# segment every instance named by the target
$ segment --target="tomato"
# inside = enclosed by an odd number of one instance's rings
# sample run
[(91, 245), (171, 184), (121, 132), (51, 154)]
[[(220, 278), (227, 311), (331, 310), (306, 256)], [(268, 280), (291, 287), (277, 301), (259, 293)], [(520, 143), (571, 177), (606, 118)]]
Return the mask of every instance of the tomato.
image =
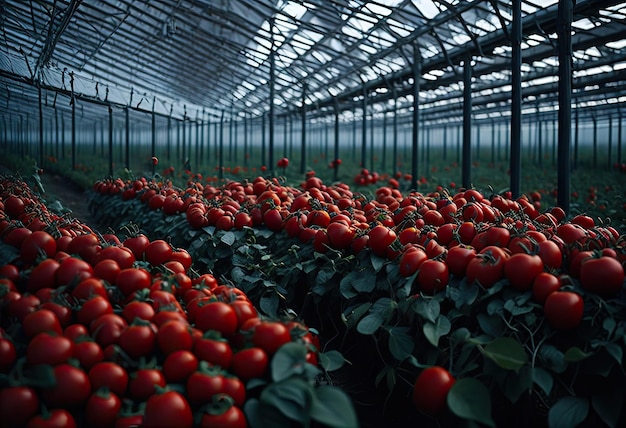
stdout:
[(13, 366), (17, 358), (17, 354), (15, 346), (12, 341), (6, 338), (0, 337), (0, 373), (5, 373), (9, 371)]
[(595, 222), (593, 218), (587, 215), (582, 214), (578, 214), (580, 215), (577, 215), (571, 219), (571, 223), (574, 224), (581, 226), (584, 229), (588, 230), (594, 228), (595, 224)]
[(379, 225), (373, 227), (368, 233), (369, 239), (367, 240), (367, 244), (374, 254), (381, 257), (385, 257), (387, 253), (387, 248), (395, 241), (396, 237), (396, 233), (392, 230), (385, 226), (379, 224)]
[(189, 324), (178, 321), (172, 320), (166, 322), (159, 327), (156, 337), (159, 349), (166, 355), (179, 350), (191, 350), (193, 345), (193, 340), (191, 334)]
[(563, 257), (561, 250), (557, 244), (553, 241), (549, 240), (545, 240), (538, 243), (538, 254), (547, 268), (556, 270), (560, 269), (562, 265)]
[(583, 298), (577, 293), (569, 291), (555, 291), (546, 298), (544, 305), (544, 313), (549, 323), (557, 330), (569, 330), (574, 328), (579, 325), (582, 319), (584, 310), (584, 305)]
[(206, 371), (196, 371), (189, 376), (186, 383), (186, 394), (189, 400), (192, 405), (200, 405), (210, 403), (213, 397), (223, 393), (224, 377), (220, 373), (204, 370)]
[(80, 338), (84, 337), (89, 336), (89, 332), (86, 326), (79, 324), (71, 324), (65, 327), (63, 335), (73, 341)]
[(255, 327), (252, 337), (252, 342), (257, 346), (265, 350), (268, 355), (272, 355), (283, 345), (291, 341), (291, 334), (289, 328), (284, 324), (280, 322), (270, 321), (264, 321)]
[(576, 253), (571, 258), (569, 266), (569, 275), (575, 278), (579, 278), (582, 265), (585, 261), (593, 256), (593, 251), (580, 251)]
[(466, 270), (467, 281), (470, 283), (475, 281), (485, 288), (489, 288), (504, 277), (504, 266), (508, 257), (504, 250), (499, 247), (493, 246), (487, 246), (476, 255), (469, 263)]
[(122, 313), (123, 317), (128, 323), (132, 323), (135, 319), (139, 319), (147, 321), (151, 321), (155, 315), (155, 311), (151, 304), (147, 302), (143, 301), (133, 300), (124, 306)]
[(121, 334), (117, 343), (124, 352), (133, 359), (137, 359), (140, 357), (149, 357), (153, 352), (156, 345), (156, 334), (154, 328), (148, 323), (144, 321), (142, 321), (129, 325)]
[(48, 405), (52, 407), (71, 407), (83, 404), (89, 397), (91, 390), (91, 384), (88, 375), (81, 369), (64, 363), (57, 365), (53, 368), (56, 381), (53, 387), (42, 389), (42, 395), (43, 401)]
[(232, 361), (231, 368), (234, 374), (243, 380), (263, 377), (267, 370), (269, 362), (268, 354), (261, 347), (252, 347), (243, 349), (235, 353)]
[(97, 318), (90, 324), (89, 329), (92, 337), (104, 348), (109, 345), (117, 343), (118, 340), (123, 331), (127, 328), (127, 323), (123, 318), (116, 314), (103, 314)]
[(26, 238), (28, 236), (33, 233), (31, 230), (25, 227), (18, 227), (11, 230), (3, 238), (4, 242), (8, 245), (14, 246), (14, 247), (19, 249)]
[(48, 301), (41, 304), (40, 308), (48, 310), (54, 312), (60, 323), (63, 328), (70, 324), (73, 318), (73, 314), (71, 308), (52, 301)]
[(55, 274), (60, 267), (60, 263), (53, 259), (49, 258), (43, 260), (32, 269), (26, 285), (26, 290), (29, 292), (34, 293), (43, 288), (56, 288)]
[(63, 363), (69, 360), (73, 354), (73, 342), (65, 336), (58, 336), (50, 334), (46, 332), (42, 332), (33, 337), (29, 343), (26, 352), (27, 361), (31, 364), (47, 364), (54, 365)]
[(32, 338), (39, 333), (46, 332), (58, 335), (62, 335), (62, 328), (58, 318), (53, 311), (46, 309), (39, 309), (28, 314), (24, 319), (22, 325), (24, 331), (28, 338)]
[(123, 241), (123, 245), (131, 250), (133, 254), (137, 260), (142, 260), (145, 249), (150, 243), (149, 238), (142, 234), (137, 235), (128, 238)]
[(92, 387), (92, 391), (97, 391), (103, 388), (107, 389), (114, 394), (120, 397), (124, 397), (128, 386), (129, 380), (128, 374), (124, 368), (116, 363), (108, 361), (103, 361), (95, 364), (89, 369), (88, 374)]
[(414, 383), (412, 401), (415, 407), (420, 411), (426, 414), (434, 416), (442, 412), (446, 405), (446, 401), (448, 393), (454, 384), (456, 380), (445, 368), (438, 366), (433, 366), (425, 369), (419, 374)]
[(571, 223), (566, 223), (561, 225), (557, 229), (557, 235), (568, 245), (581, 240), (586, 237), (587, 233), (581, 226)]
[(548, 272), (540, 272), (534, 279), (532, 285), (532, 293), (534, 299), (537, 303), (544, 304), (547, 297), (552, 293), (559, 290), (561, 286), (561, 283), (558, 277)]
[(458, 245), (451, 248), (449, 248), (446, 257), (446, 263), (451, 274), (458, 278), (465, 276), (466, 270), (469, 263), (476, 255), (476, 251), (473, 247), (464, 245)]
[(0, 416), (3, 426), (12, 427), (20, 427), (25, 426), (26, 422), (38, 413), (39, 409), (39, 400), (37, 392), (33, 388), (26, 386), (9, 386), (0, 388)]
[(18, 267), (13, 264), (6, 264), (0, 267), (0, 278), (4, 278), (8, 279), (12, 281), (16, 281), (19, 277), (20, 273)]
[(421, 264), (417, 278), (417, 282), (420, 289), (423, 293), (429, 294), (433, 294), (444, 289), (448, 285), (449, 273), (448, 266), (442, 261), (432, 259), (428, 259)]
[(539, 273), (543, 272), (543, 260), (537, 255), (533, 255), (522, 253), (517, 253), (508, 258), (504, 266), (504, 273), (509, 282), (512, 287), (518, 290), (523, 291), (530, 289), (535, 278)]
[(83, 369), (88, 370), (94, 365), (104, 359), (104, 353), (99, 344), (86, 337), (74, 342), (73, 358), (77, 360)]
[(206, 361), (212, 365), (220, 367), (224, 369), (228, 369), (232, 363), (233, 353), (231, 347), (228, 341), (219, 339), (218, 337), (212, 337), (212, 335), (208, 334), (196, 340), (193, 346), (193, 351), (199, 360)]
[(90, 263), (92, 259), (100, 251), (100, 243), (98, 237), (92, 233), (87, 234), (77, 235), (68, 245), (67, 252), (71, 254), (76, 254), (87, 263)]
[(196, 371), (198, 367), (198, 357), (188, 350), (176, 350), (167, 355), (163, 363), (163, 373), (165, 378), (168, 383), (177, 383), (186, 382), (190, 375)]
[(399, 267), (399, 271), (402, 276), (407, 277), (413, 275), (428, 258), (427, 254), (421, 247), (417, 246), (411, 246), (406, 249), (400, 258)]
[(463, 244), (469, 245), (477, 234), (476, 226), (474, 222), (470, 221), (463, 221), (458, 227), (456, 233), (458, 237), (457, 239)]
[(101, 279), (90, 277), (79, 282), (76, 286), (71, 292), (71, 296), (79, 300), (88, 300), (96, 296), (100, 296), (107, 300), (108, 300), (108, 295), (107, 290), (104, 284)]
[(93, 276), (93, 269), (91, 265), (85, 261), (74, 257), (68, 257), (61, 260), (59, 267), (56, 271), (55, 275), (56, 279), (56, 283), (58, 286), (67, 285), (74, 281), (79, 282), (92, 276)]
[(210, 302), (198, 308), (195, 320), (196, 327), (203, 331), (212, 330), (220, 332), (223, 336), (227, 337), (234, 334), (237, 330), (238, 323), (237, 316), (234, 309), (229, 304), (217, 301), (219, 302)]
[(335, 249), (344, 250), (350, 248), (353, 239), (355, 235), (355, 230), (349, 226), (345, 224), (338, 222), (333, 222), (328, 225), (327, 229), (327, 233), (330, 245)]
[(246, 428), (248, 425), (243, 411), (237, 406), (234, 405), (229, 407), (222, 413), (217, 414), (206, 412), (203, 413), (200, 421), (200, 427), (205, 428)]
[(223, 392), (229, 396), (234, 400), (234, 404), (240, 407), (244, 405), (246, 398), (246, 389), (245, 385), (238, 377), (230, 375), (224, 375)]
[(53, 409), (46, 415), (38, 415), (30, 419), (26, 425), (26, 428), (76, 428), (76, 422), (73, 415), (67, 409)]
[(583, 289), (595, 292), (603, 296), (614, 296), (622, 289), (625, 277), (624, 268), (618, 260), (612, 257), (605, 256), (593, 257), (583, 260), (580, 268), (580, 282)]
[(36, 295), (30, 294), (25, 294), (17, 299), (13, 300), (9, 302), (8, 310), (8, 314), (15, 317), (21, 321), (30, 313), (35, 311), (41, 303), (40, 299)]
[(152, 395), (146, 402), (145, 412), (142, 426), (149, 427), (171, 426), (172, 427), (189, 428), (193, 426), (193, 414), (187, 399), (180, 393), (173, 391), (168, 391), (163, 393)]
[(115, 284), (120, 290), (124, 296), (128, 296), (132, 293), (139, 290), (150, 288), (152, 278), (150, 273), (144, 269), (136, 268), (128, 268), (120, 271), (116, 277)]
[(26, 205), (22, 197), (15, 195), (11, 195), (4, 200), (4, 209), (10, 218), (16, 218), (25, 212)]
[(486, 233), (485, 240), (487, 245), (493, 245), (504, 248), (508, 246), (511, 236), (509, 229), (502, 227), (495, 226), (489, 228)]
[(251, 227), (253, 226), (253, 222), (252, 218), (249, 213), (241, 211), (237, 213), (236, 214), (234, 218), (234, 227), (239, 230), (241, 230), (245, 227)]
[(141, 401), (146, 399), (155, 394), (157, 386), (163, 388), (166, 386), (165, 378), (161, 370), (155, 369), (149, 369), (140, 369), (132, 374), (129, 383), (128, 390), (131, 398)]
[(108, 299), (98, 295), (84, 302), (77, 313), (77, 321), (85, 326), (89, 326), (91, 322), (103, 315), (108, 314), (113, 314), (113, 308)]
[(229, 304), (234, 310), (236, 314), (237, 318), (237, 329), (239, 330), (247, 320), (258, 317), (258, 313), (255, 307), (250, 301), (238, 299), (231, 302)]
[(125, 247), (112, 245), (105, 247), (92, 259), (91, 263), (95, 266), (100, 262), (106, 260), (112, 260), (116, 262), (121, 269), (131, 268), (136, 260), (135, 256), (131, 249)]
[(118, 396), (110, 391), (105, 390), (103, 391), (97, 391), (89, 397), (85, 406), (84, 417), (86, 425), (95, 428), (104, 428), (113, 426), (121, 409), (122, 402)]
[(145, 260), (149, 262), (151, 265), (156, 266), (160, 265), (168, 261), (172, 255), (173, 250), (169, 243), (163, 240), (154, 240), (145, 248), (144, 253)]

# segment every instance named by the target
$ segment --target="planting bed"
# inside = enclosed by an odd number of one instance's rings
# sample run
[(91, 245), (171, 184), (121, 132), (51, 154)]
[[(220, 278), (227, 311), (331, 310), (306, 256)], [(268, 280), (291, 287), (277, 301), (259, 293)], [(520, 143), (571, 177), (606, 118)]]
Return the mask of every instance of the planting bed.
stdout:
[[(625, 237), (617, 228), (585, 214), (567, 216), (558, 208), (542, 207), (539, 194), (512, 200), (509, 194), (463, 189), (451, 193), (441, 188), (431, 192), (401, 192), (393, 180), (366, 193), (344, 184), (327, 184), (311, 173), (301, 183), (293, 184), (271, 177), (205, 183), (193, 178), (181, 187), (162, 177), (99, 180), (88, 193), (92, 220), (116, 232), (100, 236), (78, 221), (55, 217), (30, 193), (39, 208), (27, 215), (6, 210), (11, 192), (20, 192), (5, 181), (2, 257), (15, 266), (18, 276), (5, 274), (2, 313), (4, 343), (12, 343), (17, 356), (2, 367), (11, 388), (29, 386), (41, 403), (36, 410), (60, 408), (70, 411), (79, 423), (86, 421), (90, 402), (104, 397), (87, 394), (76, 403), (48, 403), (49, 392), (63, 378), (56, 372), (73, 360), (69, 355), (62, 361), (33, 361), (28, 352), (40, 331), (27, 331), (27, 320), (46, 306), (61, 307), (73, 317), (71, 322), (90, 326), (80, 311), (93, 296), (71, 296), (86, 279), (35, 283), (32, 276), (59, 255), (58, 250), (87, 261), (107, 295), (112, 311), (123, 317), (126, 308), (146, 294), (154, 313), (182, 313), (193, 344), (189, 354), (196, 354), (201, 333), (222, 328), (197, 320), (198, 299), (255, 308), (251, 327), (238, 320), (234, 330), (220, 332), (235, 355), (250, 347), (258, 348), (263, 325), (292, 332), (266, 352), (269, 369), (246, 377), (224, 362), (226, 373), (204, 372), (211, 379), (234, 375), (246, 384), (246, 399), (234, 400), (250, 426), (457, 426), (623, 426), (626, 416), (622, 410), (625, 398), (623, 362), (626, 295), (624, 288)], [(146, 315), (146, 322), (120, 327), (119, 337), (100, 344), (97, 332), (87, 331), (103, 353), (102, 360), (114, 360), (130, 374), (141, 370), (137, 362), (152, 362), (152, 368), (165, 373), (167, 351), (158, 341), (162, 323)], [(230, 398), (190, 399), (190, 376), (164, 380), (170, 390), (165, 397), (190, 402), (190, 413), (197, 419), (232, 408)], [(25, 250), (13, 229), (20, 229), (19, 219), (31, 231), (40, 229), (57, 238), (45, 254)], [(122, 274), (98, 270), (99, 259), (117, 259), (117, 265), (147, 278), (145, 285), (128, 287)], [(150, 418), (150, 403), (164, 397), (134, 396), (127, 390), (117, 395), (132, 408)], [(135, 330), (158, 339), (145, 354), (133, 348), (127, 338)], [(153, 251), (132, 248), (137, 239), (152, 241)], [(9, 299), (30, 304), (17, 313)], [(59, 225), (79, 236), (60, 238)], [(187, 292), (175, 279), (176, 275), (193, 288)], [(183, 271), (171, 259), (184, 259)], [(83, 361), (77, 369), (89, 373)]]

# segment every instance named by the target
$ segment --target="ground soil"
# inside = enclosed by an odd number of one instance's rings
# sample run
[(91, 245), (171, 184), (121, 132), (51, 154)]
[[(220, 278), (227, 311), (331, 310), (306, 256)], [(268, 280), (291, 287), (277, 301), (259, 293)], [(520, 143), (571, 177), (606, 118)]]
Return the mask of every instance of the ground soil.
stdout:
[(82, 188), (70, 180), (60, 175), (52, 173), (45, 173), (40, 176), (44, 191), (41, 196), (48, 202), (59, 201), (63, 207), (71, 211), (71, 216), (79, 220), (94, 229), (104, 232), (91, 214), (88, 207), (88, 201), (86, 193)]

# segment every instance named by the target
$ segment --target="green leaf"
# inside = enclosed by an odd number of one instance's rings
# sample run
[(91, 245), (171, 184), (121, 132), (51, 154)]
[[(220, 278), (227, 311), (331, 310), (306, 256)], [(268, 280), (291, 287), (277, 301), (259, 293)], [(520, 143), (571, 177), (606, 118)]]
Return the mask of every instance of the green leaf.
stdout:
[(414, 301), (413, 306), (414, 311), (424, 319), (431, 322), (431, 323), (435, 323), (440, 313), (440, 306), (439, 302), (434, 299), (424, 299), (420, 298)]
[(611, 355), (618, 363), (620, 365), (622, 364), (623, 356), (623, 349), (618, 345), (614, 343), (606, 343), (605, 348), (609, 355)]
[(272, 358), (271, 365), (271, 374), (274, 382), (280, 382), (294, 375), (298, 375), (303, 373), (306, 360), (307, 349), (303, 344), (294, 342), (289, 342), (280, 347)]
[(620, 387), (614, 387), (603, 393), (592, 396), (592, 406), (595, 411), (606, 424), (611, 428), (617, 427), (620, 420), (620, 416), (624, 405), (624, 389)]
[(566, 396), (558, 400), (550, 409), (548, 415), (548, 424), (549, 428), (572, 428), (583, 422), (587, 417), (589, 410), (589, 402), (587, 398)]
[(477, 320), (481, 329), (487, 334), (493, 337), (500, 337), (504, 333), (505, 329), (505, 324), (501, 317), (494, 315), (490, 316), (485, 313), (479, 313), (477, 316)]
[(560, 351), (554, 346), (550, 344), (545, 344), (539, 349), (539, 354), (542, 359), (545, 363), (545, 368), (553, 371), (556, 373), (561, 373), (566, 370), (567, 366), (567, 362), (565, 361), (564, 354)]
[(352, 329), (360, 319), (364, 315), (368, 312), (372, 304), (370, 302), (366, 302), (362, 304), (351, 310), (348, 314), (343, 316), (347, 327)]
[(540, 387), (546, 395), (550, 395), (554, 384), (554, 380), (551, 374), (546, 370), (542, 368), (538, 367), (533, 367), (532, 374), (532, 378), (534, 383)]
[(323, 369), (328, 372), (331, 372), (340, 368), (347, 362), (340, 352), (336, 350), (332, 350), (327, 352), (319, 353), (319, 362)]
[(483, 353), (484, 355), (492, 360), (501, 367), (510, 370), (518, 371), (528, 360), (528, 357), (520, 343), (516, 340), (510, 337), (501, 337), (494, 340), (485, 346)]
[(267, 315), (271, 317), (276, 317), (279, 305), (278, 296), (275, 294), (271, 294), (268, 296), (266, 295), (260, 298), (259, 306), (262, 312)]
[(443, 336), (449, 333), (451, 329), (451, 323), (445, 316), (441, 315), (437, 319), (435, 323), (430, 322), (426, 322), (423, 327), (424, 334), (429, 342), (434, 346), (438, 346), (439, 339)]
[(448, 393), (447, 398), (447, 402), (448, 406), (453, 413), (460, 418), (484, 424), (491, 427), (496, 427), (491, 415), (491, 400), (487, 387), (479, 381), (473, 378), (463, 378), (456, 381)]
[(330, 427), (337, 428), (357, 428), (359, 424), (356, 413), (351, 401), (345, 393), (337, 388), (329, 386), (320, 386), (316, 391), (312, 404), (311, 411), (311, 416), (313, 420)]
[(458, 287), (447, 287), (446, 290), (447, 297), (454, 302), (456, 308), (460, 309), (464, 306), (471, 306), (475, 301), (479, 294), (479, 287), (474, 284), (469, 284), (465, 281), (462, 281)]
[(386, 260), (385, 258), (376, 255), (372, 253), (371, 256), (371, 264), (375, 272), (379, 272), (382, 268), (383, 267)]
[(370, 335), (374, 334), (383, 323), (384, 321), (382, 317), (379, 314), (371, 313), (361, 319), (357, 325), (357, 331), (362, 334), (366, 335)]
[(397, 360), (402, 361), (412, 354), (414, 347), (414, 340), (409, 334), (409, 327), (393, 327), (389, 329), (389, 349), (391, 353)]
[(528, 365), (524, 365), (518, 372), (508, 371), (506, 376), (504, 379), (503, 390), (504, 394), (512, 403), (516, 403), (522, 394), (527, 393), (531, 390), (533, 381), (532, 376), (532, 368)]
[(269, 384), (262, 392), (260, 396), (260, 404), (263, 406), (270, 406), (276, 409), (286, 417), (292, 420), (301, 422), (307, 419), (312, 404), (314, 391), (311, 385), (304, 380), (299, 378), (290, 378), (282, 382)]
[(575, 362), (580, 361), (587, 358), (592, 355), (594, 354), (585, 352), (578, 347), (576, 346), (572, 346), (566, 351), (564, 355), (565, 361), (570, 362)]
[(324, 284), (330, 280), (335, 274), (336, 272), (334, 269), (330, 268), (324, 268), (320, 270), (319, 270), (316, 276), (316, 283), (320, 284)]

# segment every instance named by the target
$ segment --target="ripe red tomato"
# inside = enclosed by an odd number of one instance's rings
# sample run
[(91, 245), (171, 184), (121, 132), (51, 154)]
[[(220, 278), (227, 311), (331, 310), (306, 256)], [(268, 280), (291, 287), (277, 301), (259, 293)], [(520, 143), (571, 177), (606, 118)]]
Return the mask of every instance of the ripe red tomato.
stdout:
[(46, 309), (39, 309), (28, 314), (24, 319), (22, 325), (24, 331), (28, 338), (32, 338), (39, 333), (44, 332), (60, 335), (62, 334), (62, 328), (59, 320), (54, 311)]
[(548, 272), (542, 272), (537, 275), (533, 281), (532, 286), (532, 292), (534, 300), (538, 303), (544, 304), (547, 297), (552, 293), (559, 290), (561, 286), (560, 279), (556, 276)]
[(442, 367), (438, 366), (432, 366), (423, 370), (415, 380), (412, 398), (414, 406), (420, 411), (429, 415), (436, 415), (442, 412), (446, 405), (446, 399), (449, 391), (452, 387), (456, 380), (449, 371)]
[(523, 253), (516, 253), (507, 259), (504, 268), (505, 277), (508, 279), (511, 286), (516, 289), (522, 291), (528, 290), (532, 285), (533, 281), (538, 274), (542, 272), (544, 267), (542, 259), (538, 255), (534, 255)]
[(289, 328), (284, 324), (280, 322), (270, 321), (264, 321), (255, 327), (252, 337), (252, 340), (255, 345), (263, 349), (271, 356), (283, 345), (291, 341), (291, 334)]
[(579, 325), (582, 319), (584, 310), (584, 304), (583, 299), (578, 293), (567, 291), (557, 291), (550, 294), (546, 299), (544, 305), (544, 313), (549, 323), (557, 330), (569, 330), (574, 328)]
[(7, 386), (0, 389), (0, 421), (8, 427), (16, 427), (25, 426), (26, 422), (38, 413), (39, 409), (39, 400), (37, 392), (33, 388), (25, 386)]
[(114, 426), (118, 415), (121, 409), (121, 400), (117, 395), (106, 390), (95, 392), (89, 397), (85, 406), (85, 414), (84, 416), (86, 425), (95, 428), (104, 428)]
[(200, 422), (200, 426), (204, 428), (214, 427), (243, 428), (248, 427), (244, 412), (238, 407), (234, 405), (229, 407), (222, 413), (216, 414), (205, 412), (202, 415)]
[(163, 388), (166, 386), (166, 380), (161, 370), (155, 369), (147, 369), (139, 369), (131, 375), (128, 387), (130, 397), (136, 400), (143, 401), (155, 394), (157, 386)]
[(157, 341), (159, 349), (166, 355), (179, 350), (191, 350), (193, 345), (193, 341), (190, 330), (189, 324), (175, 320), (170, 320), (160, 326), (157, 332)]
[(413, 275), (428, 258), (427, 254), (421, 247), (417, 246), (409, 246), (404, 252), (400, 258), (399, 267), (399, 271), (402, 276), (407, 277)]
[(26, 286), (26, 290), (31, 293), (35, 293), (39, 290), (45, 288), (56, 288), (55, 274), (60, 266), (59, 262), (51, 258), (47, 258), (38, 263), (31, 271)]
[(103, 361), (97, 363), (89, 369), (88, 375), (90, 380), (93, 392), (102, 388), (106, 388), (113, 393), (120, 397), (125, 396), (129, 380), (128, 374), (124, 368), (116, 363), (108, 361)]
[(144, 253), (145, 260), (149, 262), (152, 266), (157, 266), (162, 264), (169, 260), (172, 255), (173, 250), (170, 244), (163, 240), (154, 240), (145, 248)]
[(422, 292), (426, 294), (434, 294), (446, 288), (449, 278), (449, 273), (448, 266), (442, 261), (432, 259), (428, 259), (420, 265), (417, 281), (419, 287)]
[(173, 391), (168, 391), (163, 393), (150, 396), (146, 403), (143, 425), (147, 427), (168, 426), (184, 428), (191, 428), (193, 425), (193, 414), (187, 399), (180, 393)]
[(116, 277), (115, 284), (120, 290), (124, 296), (128, 296), (132, 293), (139, 290), (150, 288), (152, 278), (150, 273), (144, 269), (136, 268), (128, 268), (120, 271)]
[(225, 337), (232, 335), (237, 331), (237, 324), (238, 326), (237, 316), (233, 308), (227, 303), (216, 301), (218, 302), (211, 302), (199, 307), (197, 311), (195, 321), (196, 327), (203, 331), (212, 330), (218, 331)]
[(83, 304), (77, 313), (77, 321), (85, 326), (89, 326), (92, 321), (105, 314), (113, 314), (113, 307), (107, 298), (98, 295), (83, 303)]
[(446, 263), (451, 274), (458, 278), (462, 278), (465, 275), (467, 267), (472, 259), (476, 256), (476, 252), (473, 247), (464, 245), (458, 245), (448, 249), (446, 257)]
[(181, 383), (186, 382), (189, 377), (197, 370), (199, 362), (197, 356), (193, 353), (187, 350), (178, 350), (170, 353), (165, 359), (163, 363), (163, 373), (165, 378), (168, 383)]
[(328, 239), (331, 246), (336, 249), (342, 250), (350, 248), (353, 239), (355, 235), (355, 230), (347, 225), (337, 221), (337, 222), (334, 221), (328, 225), (327, 230)]
[(123, 245), (131, 250), (137, 260), (142, 260), (145, 249), (150, 243), (149, 239), (143, 234), (138, 235), (134, 236), (128, 238), (123, 241)]
[(0, 373), (5, 373), (9, 371), (13, 366), (17, 358), (17, 354), (15, 346), (11, 340), (1, 337), (0, 338)]
[(46, 415), (37, 415), (30, 419), (26, 425), (26, 428), (50, 428), (55, 427), (76, 428), (76, 422), (72, 413), (65, 409), (53, 409)]
[(124, 352), (133, 359), (137, 359), (141, 357), (148, 357), (153, 353), (156, 345), (156, 336), (155, 329), (148, 322), (141, 321), (130, 325), (121, 334), (117, 343)]
[(469, 263), (466, 270), (466, 277), (468, 282), (477, 282), (485, 288), (489, 288), (504, 277), (504, 266), (508, 257), (507, 253), (499, 247), (493, 246), (487, 246), (476, 255)]
[(63, 259), (59, 262), (60, 264), (55, 274), (56, 279), (56, 283), (58, 286), (67, 285), (73, 281), (77, 281), (79, 282), (92, 276), (93, 276), (93, 268), (89, 263), (81, 259), (73, 257), (68, 257)]
[(117, 343), (118, 340), (123, 331), (127, 328), (127, 323), (123, 318), (116, 314), (109, 313), (100, 316), (91, 323), (89, 327), (91, 335), (104, 349), (106, 346)]
[(122, 315), (128, 323), (132, 323), (136, 318), (147, 321), (151, 321), (155, 315), (155, 311), (151, 304), (147, 302), (143, 301), (133, 300), (124, 306), (122, 311)]
[(67, 361), (72, 357), (74, 344), (68, 337), (53, 335), (46, 332), (42, 332), (33, 337), (29, 343), (26, 352), (27, 361), (31, 364), (47, 364), (54, 365), (63, 363)]
[(625, 277), (624, 269), (621, 263), (616, 258), (606, 256), (600, 257), (593, 257), (583, 260), (580, 269), (580, 281), (583, 289), (597, 293), (603, 296), (614, 296), (622, 289)]
[(269, 362), (268, 354), (261, 347), (252, 347), (240, 350), (233, 355), (233, 360), (231, 366), (233, 373), (244, 381), (250, 379), (263, 377), (267, 370)]
[(83, 338), (74, 342), (73, 358), (76, 359), (84, 370), (89, 370), (94, 365), (104, 359), (104, 353), (100, 345), (88, 338)]
[(53, 370), (56, 381), (55, 385), (50, 388), (43, 388), (42, 393), (43, 401), (51, 407), (70, 407), (82, 405), (89, 397), (91, 390), (91, 384), (88, 375), (81, 369), (68, 364), (63, 363), (55, 366)]
[(54, 256), (56, 252), (57, 248), (56, 240), (48, 233), (44, 231), (37, 230), (25, 237), (25, 238), (22, 242), (20, 249), (20, 255), (23, 260), (28, 263), (32, 263), (39, 257), (45, 258)]
[(562, 265), (563, 257), (561, 250), (555, 242), (551, 240), (546, 240), (539, 242), (538, 247), (538, 255), (542, 260), (545, 266), (550, 269), (560, 269)]
[(368, 233), (369, 238), (367, 244), (374, 254), (382, 257), (386, 256), (388, 247), (394, 242), (396, 238), (396, 233), (388, 227), (379, 224), (373, 227)]
[(233, 353), (230, 345), (228, 341), (217, 338), (213, 338), (209, 335), (205, 335), (205, 336), (196, 340), (193, 346), (193, 351), (197, 358), (201, 360), (206, 361), (212, 365), (220, 367), (224, 369), (228, 369), (232, 363)]

